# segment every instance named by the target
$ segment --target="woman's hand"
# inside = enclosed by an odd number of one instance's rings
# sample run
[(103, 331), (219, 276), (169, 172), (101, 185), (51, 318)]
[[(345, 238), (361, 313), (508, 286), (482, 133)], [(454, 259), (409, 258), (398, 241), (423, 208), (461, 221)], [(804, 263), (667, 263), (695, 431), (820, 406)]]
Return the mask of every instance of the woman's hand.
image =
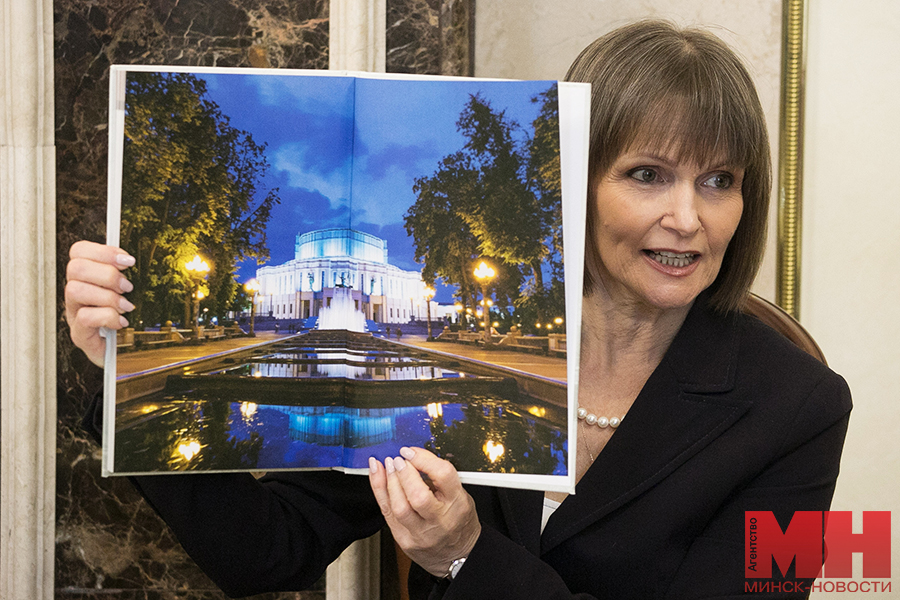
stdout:
[[(384, 465), (370, 457), (370, 482), (376, 499), (397, 543), (411, 559), (433, 575), (442, 577), (447, 574), (452, 561), (468, 556), (481, 534), (481, 526), (472, 497), (464, 490), (454, 467), (448, 462), (421, 448), (404, 448), (400, 450), (401, 458), (386, 458)], [(423, 479), (423, 475), (430, 480), (431, 487)]]
[(71, 338), (76, 346), (83, 350), (92, 363), (103, 367), (105, 343), (99, 332), (100, 327), (117, 330), (129, 324), (122, 314), (134, 309), (134, 305), (121, 295), (133, 290), (133, 285), (119, 272), (135, 264), (135, 259), (121, 249), (86, 241), (78, 241), (70, 247), (65, 291), (66, 319), (69, 325)]

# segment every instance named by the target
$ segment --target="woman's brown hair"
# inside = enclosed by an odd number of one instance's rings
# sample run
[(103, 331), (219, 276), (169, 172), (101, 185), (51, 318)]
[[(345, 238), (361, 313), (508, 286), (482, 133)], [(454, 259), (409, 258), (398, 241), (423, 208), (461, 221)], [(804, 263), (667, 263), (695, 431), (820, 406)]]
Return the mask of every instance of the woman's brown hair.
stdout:
[[(752, 80), (737, 55), (718, 37), (700, 29), (680, 29), (665, 21), (641, 21), (613, 30), (586, 47), (570, 67), (566, 80), (592, 83), (589, 171), (589, 194), (622, 152), (635, 147), (651, 147), (656, 150), (673, 152), (678, 160), (699, 164), (722, 163), (745, 168), (742, 186), (743, 212), (716, 279), (710, 287), (710, 303), (720, 313), (740, 308), (759, 267), (764, 250), (771, 181), (770, 149), (763, 112)], [(589, 199), (587, 225), (585, 293), (596, 285), (596, 275), (589, 266), (599, 259), (593, 234), (596, 217), (595, 203)]]

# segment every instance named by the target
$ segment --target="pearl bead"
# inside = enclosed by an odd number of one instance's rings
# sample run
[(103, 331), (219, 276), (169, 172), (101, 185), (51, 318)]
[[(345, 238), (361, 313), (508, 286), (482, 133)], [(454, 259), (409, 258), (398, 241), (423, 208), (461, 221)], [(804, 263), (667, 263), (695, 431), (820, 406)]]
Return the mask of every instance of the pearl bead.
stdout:
[(582, 420), (589, 425), (596, 425), (600, 428), (610, 427), (614, 429), (620, 425), (622, 421), (622, 417), (613, 417), (609, 418), (602, 416), (599, 417), (589, 412), (584, 408), (578, 405), (576, 413), (579, 420)]

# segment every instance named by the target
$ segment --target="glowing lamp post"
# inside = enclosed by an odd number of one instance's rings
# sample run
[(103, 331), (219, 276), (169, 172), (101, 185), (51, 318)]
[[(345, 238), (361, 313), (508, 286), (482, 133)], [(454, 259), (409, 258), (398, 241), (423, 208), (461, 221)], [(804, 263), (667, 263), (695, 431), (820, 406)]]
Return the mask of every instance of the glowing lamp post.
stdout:
[[(488, 304), (487, 287), (492, 279), (496, 276), (496, 271), (483, 260), (474, 271), (474, 275), (481, 285), (483, 298), (484, 310), (488, 314)], [(486, 313), (485, 317), (485, 324), (483, 329), (484, 333), (484, 341), (485, 345), (491, 344), (490, 329), (488, 315)]]
[(427, 340), (432, 342), (432, 327), (430, 311), (430, 303), (436, 292), (434, 288), (429, 287), (425, 287), (423, 291), (423, 296), (426, 301), (427, 330)]
[(492, 440), (488, 440), (483, 446), (482, 450), (491, 463), (495, 463), (502, 457), (505, 452), (505, 446), (501, 443), (495, 442)]
[(189, 262), (185, 263), (185, 267), (195, 284), (194, 286), (193, 301), (194, 339), (200, 341), (199, 308), (199, 303), (203, 296), (200, 290), (200, 284), (203, 279), (210, 271), (210, 265), (198, 255), (197, 255)]
[(255, 337), (255, 301), (256, 295), (260, 289), (260, 285), (256, 279), (252, 279), (246, 283), (244, 287), (247, 293), (251, 293), (251, 316), (249, 336), (251, 337)]

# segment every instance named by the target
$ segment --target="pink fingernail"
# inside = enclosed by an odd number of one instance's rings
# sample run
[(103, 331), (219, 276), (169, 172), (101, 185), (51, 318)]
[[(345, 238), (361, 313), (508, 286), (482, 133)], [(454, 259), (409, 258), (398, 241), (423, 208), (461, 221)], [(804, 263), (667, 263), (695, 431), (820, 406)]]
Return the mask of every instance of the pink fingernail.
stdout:
[(121, 278), (119, 283), (120, 285), (120, 289), (125, 293), (131, 292), (134, 288), (132, 283), (125, 278)]
[(119, 318), (120, 325), (123, 329), (124, 328), (128, 327), (129, 324), (127, 319), (121, 316)]
[(129, 267), (135, 265), (135, 258), (127, 254), (121, 253), (116, 255), (116, 263), (123, 266)]
[(404, 458), (408, 460), (412, 460), (416, 455), (415, 451), (411, 448), (407, 447), (401, 447), (399, 452)]
[(121, 312), (129, 312), (134, 310), (135, 306), (125, 298), (120, 298), (119, 303), (119, 308)]
[(384, 460), (385, 467), (387, 474), (390, 474), (394, 473), (395, 469), (393, 461), (391, 457), (386, 457)]
[(375, 474), (376, 473), (378, 468), (377, 465), (377, 460), (373, 457), (369, 457), (369, 461), (368, 461), (370, 473)]
[(400, 457), (396, 457), (394, 460), (394, 465), (397, 472), (402, 471), (405, 467), (405, 463), (404, 459)]

